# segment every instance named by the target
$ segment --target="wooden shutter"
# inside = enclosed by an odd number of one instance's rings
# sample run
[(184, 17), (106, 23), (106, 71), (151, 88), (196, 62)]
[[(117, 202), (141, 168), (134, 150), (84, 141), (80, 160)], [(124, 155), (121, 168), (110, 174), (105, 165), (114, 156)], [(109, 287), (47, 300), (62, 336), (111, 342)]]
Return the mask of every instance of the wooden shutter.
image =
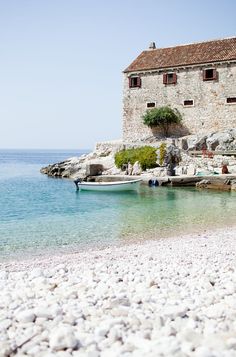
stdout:
[(203, 79), (205, 82), (206, 78), (206, 70), (203, 70)]
[(163, 84), (167, 84), (167, 73), (164, 73), (163, 76)]
[(137, 87), (141, 87), (141, 78), (139, 76), (137, 79)]
[(216, 80), (217, 78), (217, 73), (216, 69), (213, 69), (213, 79)]
[(176, 84), (177, 82), (177, 74), (175, 73), (173, 73), (173, 84)]
[[(216, 70), (217, 69), (204, 69), (203, 72), (203, 79), (204, 81), (217, 80), (218, 74)], [(211, 70), (212, 72), (212, 77), (207, 76), (207, 71), (208, 71)]]
[(133, 87), (132, 86), (132, 81), (130, 76), (129, 78), (129, 88)]

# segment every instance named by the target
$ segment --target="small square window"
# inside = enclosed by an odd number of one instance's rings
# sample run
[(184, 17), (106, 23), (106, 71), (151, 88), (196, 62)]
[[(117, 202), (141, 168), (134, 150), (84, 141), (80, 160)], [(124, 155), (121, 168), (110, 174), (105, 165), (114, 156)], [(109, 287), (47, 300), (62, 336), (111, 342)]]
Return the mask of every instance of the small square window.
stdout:
[(148, 102), (147, 104), (147, 108), (152, 108), (156, 106), (156, 103), (154, 102)]
[(214, 72), (213, 69), (208, 69), (206, 70), (205, 71), (205, 78), (208, 79), (213, 79), (214, 75), (213, 77)]
[(130, 88), (134, 88), (141, 87), (141, 78), (137, 76), (135, 77), (129, 77), (129, 86)]
[(217, 73), (216, 69), (207, 69), (203, 70), (203, 80), (205, 81), (216, 80), (217, 78)]
[(229, 104), (236, 104), (236, 97), (229, 97), (226, 99), (226, 103)]
[(173, 73), (169, 73), (168, 75), (167, 73), (167, 82), (170, 83), (168, 84), (173, 83), (174, 79), (174, 74)]
[(163, 83), (166, 84), (176, 84), (177, 82), (177, 74), (175, 73), (164, 73), (163, 76)]
[(184, 104), (183, 102), (184, 106), (193, 106), (194, 102), (193, 100), (184, 100)]

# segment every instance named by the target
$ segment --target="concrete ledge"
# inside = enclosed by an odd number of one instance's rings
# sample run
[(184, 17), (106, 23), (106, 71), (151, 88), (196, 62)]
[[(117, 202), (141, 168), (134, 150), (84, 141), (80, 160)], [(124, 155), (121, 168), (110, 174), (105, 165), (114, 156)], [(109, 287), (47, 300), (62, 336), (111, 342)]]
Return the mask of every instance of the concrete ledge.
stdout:
[(101, 181), (105, 182), (122, 181), (138, 179), (141, 178), (144, 184), (148, 184), (150, 179), (156, 179), (159, 183), (160, 186), (165, 185), (169, 185), (177, 187), (181, 187), (188, 186), (195, 187), (197, 182), (199, 182), (203, 180), (207, 180), (213, 183), (218, 184), (223, 184), (227, 180), (236, 180), (236, 175), (234, 174), (217, 175), (211, 176), (213, 175), (199, 176), (189, 176), (185, 175), (177, 176), (173, 176), (157, 177), (150, 174), (143, 174), (139, 176), (119, 175), (103, 175), (91, 177), (91, 178), (98, 182)]

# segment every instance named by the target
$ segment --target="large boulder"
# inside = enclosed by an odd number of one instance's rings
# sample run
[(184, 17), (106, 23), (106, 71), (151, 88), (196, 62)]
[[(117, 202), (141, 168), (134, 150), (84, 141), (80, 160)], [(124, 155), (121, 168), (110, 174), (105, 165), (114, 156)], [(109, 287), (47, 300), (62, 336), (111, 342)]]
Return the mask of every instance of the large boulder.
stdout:
[(96, 176), (102, 174), (103, 170), (104, 170), (103, 165), (99, 164), (87, 164), (86, 167), (86, 175), (89, 176)]
[(40, 172), (49, 176), (67, 178), (71, 178), (75, 179), (79, 178), (83, 179), (88, 176), (95, 176), (102, 173), (103, 171), (112, 169), (115, 166), (114, 161), (114, 155), (112, 154), (105, 156), (99, 156), (96, 152), (92, 152), (87, 155), (83, 155), (80, 157), (74, 157), (64, 161), (51, 165), (41, 168)]
[[(43, 167), (40, 171), (41, 173), (46, 174), (49, 176), (58, 177), (69, 177), (73, 175), (79, 170), (82, 168), (83, 164), (83, 158), (75, 157), (66, 160), (62, 162), (57, 163)], [(84, 167), (84, 170), (86, 170), (86, 167)]]
[(167, 146), (164, 161), (164, 162), (167, 166), (169, 163), (178, 164), (181, 160), (181, 152), (179, 148), (174, 144), (169, 144), (171, 145)]
[(205, 149), (215, 151), (236, 150), (236, 129), (227, 129), (223, 131), (213, 132), (206, 134), (199, 134), (186, 136), (181, 139), (180, 145), (183, 150), (194, 150), (199, 151)]
[(210, 150), (236, 150), (236, 129), (229, 129), (222, 132), (215, 132), (209, 135), (206, 140), (207, 148)]
[(164, 162), (167, 168), (167, 175), (170, 176), (175, 176), (175, 169), (181, 160), (181, 154), (180, 149), (174, 144), (170, 144), (172, 145), (167, 146), (165, 155)]
[(207, 136), (206, 134), (204, 135), (192, 135), (182, 138), (182, 144), (181, 146), (183, 150), (201, 150), (206, 147), (206, 142)]

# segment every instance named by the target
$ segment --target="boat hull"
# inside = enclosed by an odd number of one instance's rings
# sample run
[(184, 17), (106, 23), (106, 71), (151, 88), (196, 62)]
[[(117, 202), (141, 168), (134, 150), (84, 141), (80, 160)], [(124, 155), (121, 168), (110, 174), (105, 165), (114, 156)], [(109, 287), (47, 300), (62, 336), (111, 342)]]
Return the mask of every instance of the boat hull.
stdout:
[(128, 191), (137, 190), (141, 181), (142, 180), (132, 180), (134, 181), (129, 181), (109, 182), (106, 183), (102, 182), (82, 182), (77, 184), (79, 190), (94, 191), (102, 191), (107, 192), (112, 191), (110, 192), (119, 191)]

